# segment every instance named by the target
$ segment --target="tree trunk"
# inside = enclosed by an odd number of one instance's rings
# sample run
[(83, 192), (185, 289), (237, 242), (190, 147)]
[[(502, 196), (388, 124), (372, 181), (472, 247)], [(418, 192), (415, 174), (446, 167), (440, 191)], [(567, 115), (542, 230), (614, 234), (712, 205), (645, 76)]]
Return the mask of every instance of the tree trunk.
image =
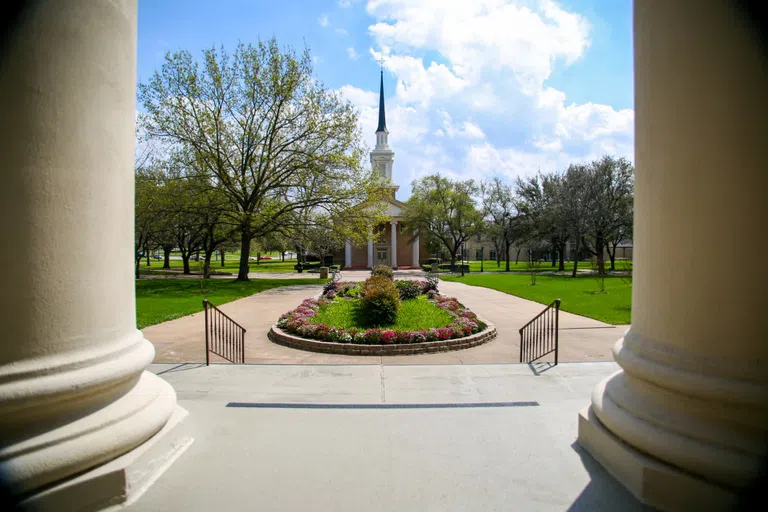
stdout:
[(139, 258), (137, 257), (135, 261), (135, 278), (138, 279), (140, 278), (140, 264), (141, 258)]
[(612, 251), (610, 246), (608, 249), (609, 256), (610, 262), (610, 269), (611, 271), (615, 271), (615, 263), (616, 249), (618, 244), (614, 244), (610, 244), (612, 245)]
[(191, 274), (190, 266), (189, 262), (191, 255), (191, 253), (182, 253), (183, 267), (183, 274), (187, 275)]
[(147, 267), (151, 266), (151, 263), (150, 254), (147, 246), (145, 245), (144, 249), (145, 251), (146, 261), (146, 265)]
[(281, 251), (281, 262), (285, 262), (285, 251), (283, 251), (285, 250)]
[(558, 270), (559, 272), (564, 271), (565, 251), (566, 244), (564, 243), (562, 244), (561, 244), (558, 250), (559, 254), (559, 259)]
[(572, 272), (572, 277), (576, 277), (577, 273), (578, 266), (579, 252), (579, 237), (576, 237), (573, 254), (574, 266)]
[(516, 267), (519, 261), (519, 257), (521, 250), (519, 247), (516, 252), (515, 263)]
[(221, 258), (221, 267), (224, 267), (225, 265), (225, 251), (223, 250), (222, 249), (220, 254)]
[(171, 247), (169, 246), (163, 246), (164, 258), (164, 263), (162, 268), (165, 269), (171, 269), (170, 262), (170, 257)]
[(248, 262), (250, 246), (250, 234), (247, 228), (241, 231), (241, 248), (239, 266), (238, 275), (236, 280), (241, 281), (247, 281), (249, 280), (248, 276), (249, 270)]
[(257, 260), (256, 264), (259, 265), (260, 265), (260, 260), (261, 262), (260, 256), (260, 252), (257, 252)]
[(203, 271), (203, 278), (209, 278), (211, 274), (211, 264), (213, 253), (216, 251), (213, 249), (207, 249), (205, 251)]
[(604, 255), (605, 249), (602, 244), (603, 243), (597, 244), (596, 242), (596, 252), (598, 271), (599, 275), (604, 275), (605, 271), (605, 257)]
[(505, 244), (505, 271), (508, 272), (510, 271), (510, 245), (512, 244), (506, 243)]

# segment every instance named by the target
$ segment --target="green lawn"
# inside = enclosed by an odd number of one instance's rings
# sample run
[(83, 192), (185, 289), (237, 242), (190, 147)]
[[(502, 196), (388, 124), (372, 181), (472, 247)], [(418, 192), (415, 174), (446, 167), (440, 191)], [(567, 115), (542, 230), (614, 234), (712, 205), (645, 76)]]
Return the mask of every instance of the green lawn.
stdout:
[[(437, 307), (431, 302), (427, 301), (424, 295), (416, 299), (402, 301), (396, 322), (391, 325), (379, 326), (384, 329), (403, 330), (414, 330), (444, 327), (450, 324), (453, 320), (452, 314)], [(321, 307), (314, 321), (325, 325), (349, 329), (353, 328), (364, 329), (370, 327), (364, 324), (361, 320), (358, 307), (360, 303), (357, 299), (347, 299), (337, 298), (331, 304)]]
[[(250, 272), (296, 273), (296, 270), (293, 268), (296, 263), (295, 259), (282, 262), (278, 257), (274, 260), (261, 261), (258, 265), (255, 261), (249, 261), (249, 266)], [(237, 274), (239, 267), (239, 259), (228, 254), (225, 257), (225, 264), (222, 268), (220, 260), (212, 261), (212, 270)], [(146, 267), (146, 259), (142, 259), (140, 271), (143, 273), (149, 271), (153, 273), (167, 273), (167, 270), (163, 271), (163, 260), (151, 260), (151, 266)], [(183, 267), (183, 262), (179, 259), (170, 259), (171, 270), (181, 270)], [(202, 261), (190, 261), (190, 268), (192, 272), (202, 272)]]
[(228, 279), (209, 279), (204, 282), (206, 294), (201, 294), (200, 279), (149, 279), (136, 281), (136, 304), (138, 329), (202, 311), (202, 300), (206, 298), (217, 306), (227, 302), (273, 288), (293, 285), (322, 284), (327, 280), (315, 279), (256, 279), (246, 282), (239, 282)]
[(598, 287), (596, 278), (587, 276), (572, 278), (568, 276), (537, 276), (535, 287), (530, 285), (530, 275), (522, 274), (468, 274), (463, 277), (459, 276), (440, 276), (443, 280), (490, 288), (544, 304), (549, 304), (557, 298), (561, 298), (561, 309), (567, 311), (611, 324), (629, 324), (631, 320), (631, 279), (618, 277), (605, 277), (605, 294), (597, 293)]
[[(506, 266), (506, 262), (502, 260), (498, 266), (495, 260), (484, 260), (482, 267), (484, 272), (505, 272)], [(510, 261), (510, 272), (531, 272), (527, 262), (518, 262)], [(536, 267), (536, 271), (543, 272), (549, 272), (556, 271), (558, 266), (552, 267), (551, 262), (541, 262)], [(632, 262), (625, 260), (616, 260), (616, 271), (628, 270), (632, 270)], [(481, 268), (481, 263), (478, 259), (477, 261), (464, 261), (470, 265), (470, 272), (480, 272)], [(580, 261), (578, 269), (597, 270), (591, 263), (591, 261)], [(566, 261), (564, 264), (565, 271), (569, 272), (573, 270), (573, 261)], [(610, 262), (606, 259), (606, 270), (610, 269)], [(444, 265), (451, 262), (445, 261)], [(448, 272), (447, 270), (442, 272)]]

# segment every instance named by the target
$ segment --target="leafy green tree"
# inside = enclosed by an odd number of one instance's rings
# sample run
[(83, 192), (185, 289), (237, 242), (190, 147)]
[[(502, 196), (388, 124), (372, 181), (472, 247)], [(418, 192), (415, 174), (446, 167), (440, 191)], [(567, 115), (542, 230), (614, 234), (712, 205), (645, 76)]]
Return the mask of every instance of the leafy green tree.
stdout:
[(405, 220), (406, 224), (415, 227), (418, 235), (442, 244), (450, 255), (451, 267), (455, 265), (457, 255), (464, 243), (472, 237), (480, 233), (483, 227), (483, 213), (475, 205), (474, 197), (479, 191), (473, 180), (461, 181), (454, 181), (439, 174), (433, 174), (413, 182), (411, 196), (408, 201), (408, 210)]
[(588, 166), (587, 194), (589, 207), (586, 213), (586, 228), (582, 238), (583, 247), (597, 259), (598, 275), (605, 274), (605, 254), (613, 241), (618, 244), (631, 229), (634, 185), (634, 168), (627, 159), (604, 156), (600, 159), (592, 162)]
[(511, 186), (504, 182), (499, 177), (495, 177), (490, 180), (483, 182), (480, 186), (483, 210), (486, 222), (486, 231), (496, 249), (498, 259), (503, 253), (506, 264), (506, 271), (510, 271), (510, 247), (517, 242), (524, 240), (528, 229), (524, 223), (526, 218), (520, 214), (516, 198)]
[[(228, 204), (227, 221), (236, 227), (240, 240), (240, 260), (238, 280), (247, 280), (250, 242), (278, 231), (298, 211), (314, 208), (335, 212), (343, 211), (368, 200), (375, 175), (362, 167), (364, 155), (357, 126), (358, 114), (349, 102), (343, 101), (335, 92), (328, 90), (312, 76), (311, 60), (307, 49), (299, 56), (292, 49), (281, 50), (274, 38), (254, 45), (239, 44), (231, 56), (222, 48), (205, 50), (199, 63), (186, 50), (167, 54), (165, 63), (149, 82), (139, 86), (139, 98), (146, 111), (146, 133), (179, 151), (193, 156), (197, 170), (220, 189)], [(313, 195), (302, 192), (312, 185)]]

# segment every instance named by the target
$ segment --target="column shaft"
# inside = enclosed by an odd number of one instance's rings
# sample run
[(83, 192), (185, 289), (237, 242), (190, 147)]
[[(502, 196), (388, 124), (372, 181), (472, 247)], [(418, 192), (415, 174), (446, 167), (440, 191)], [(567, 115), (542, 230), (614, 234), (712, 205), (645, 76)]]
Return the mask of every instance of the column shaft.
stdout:
[(391, 264), (392, 268), (397, 268), (397, 221), (392, 219), (391, 224)]
[(373, 268), (374, 251), (373, 238), (373, 234), (372, 229), (369, 229), (368, 238), (368, 255), (367, 253), (368, 260), (367, 265), (368, 263), (368, 268)]
[(419, 248), (420, 241), (417, 235), (417, 230), (414, 230), (413, 233), (414, 238), (413, 242), (412, 253), (412, 267), (419, 267), (420, 253), (420, 246)]
[(134, 131), (136, 76), (136, 0), (97, 2), (85, 0), (29, 2), (8, 40), (0, 69), (0, 116), (7, 121), (0, 142), (3, 157), (5, 186), (0, 188), (0, 237), (10, 250), (0, 251), (4, 290), (0, 297), (4, 342), (0, 346), (0, 471), (16, 493), (28, 493), (106, 462), (138, 446), (161, 429), (175, 408), (175, 393), (166, 382), (143, 370), (154, 358), (154, 347), (136, 330), (133, 267), (134, 189)]
[(351, 242), (347, 241), (345, 245), (345, 267), (349, 268), (350, 267), (352, 266), (352, 247)]
[[(737, 489), (749, 483), (765, 459), (768, 425), (767, 318), (764, 312), (762, 281), (750, 272), (715, 267), (707, 254), (716, 249), (745, 260), (767, 252), (764, 223), (768, 215), (764, 195), (767, 185), (764, 151), (768, 133), (767, 69), (758, 39), (739, 11), (726, 2), (704, 2), (693, 11), (681, 2), (636, 1), (635, 14), (636, 171), (632, 327), (613, 349), (621, 370), (594, 389), (591, 409), (581, 417), (578, 440), (642, 500), (661, 509), (692, 506), (695, 502), (726, 507)], [(633, 476), (618, 446), (634, 447), (633, 458), (643, 470)]]

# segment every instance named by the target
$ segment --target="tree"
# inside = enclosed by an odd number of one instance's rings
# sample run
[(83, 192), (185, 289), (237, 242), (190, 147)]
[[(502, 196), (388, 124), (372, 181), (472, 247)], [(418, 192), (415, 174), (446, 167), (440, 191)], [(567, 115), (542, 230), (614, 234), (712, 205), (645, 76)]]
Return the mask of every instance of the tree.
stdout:
[[(374, 177), (361, 166), (364, 157), (357, 126), (357, 113), (352, 106), (312, 77), (311, 59), (306, 49), (300, 56), (290, 49), (282, 51), (274, 38), (257, 46), (240, 44), (232, 55), (214, 48), (204, 51), (202, 63), (195, 62), (189, 52), (181, 51), (166, 55), (166, 62), (148, 83), (139, 85), (139, 97), (147, 112), (146, 130), (149, 136), (159, 138), (179, 151), (192, 155), (200, 172), (221, 190), (229, 206), (226, 214), (239, 233), (241, 251), (238, 280), (247, 280), (250, 242), (280, 229), (286, 219), (302, 209), (320, 207), (332, 210), (343, 210), (365, 201)], [(314, 194), (302, 194), (308, 183), (314, 184)]]
[(587, 166), (582, 164), (571, 164), (563, 176), (563, 201), (561, 205), (563, 218), (574, 244), (573, 256), (574, 264), (571, 277), (576, 277), (578, 271), (579, 251), (584, 234), (587, 233), (593, 197), (591, 193), (590, 178), (590, 172)]
[[(566, 213), (567, 209), (566, 204), (568, 199), (565, 193), (564, 176), (555, 172), (544, 174), (539, 174), (525, 180), (518, 178), (516, 188), (519, 209), (527, 224), (526, 231), (529, 239), (536, 239), (538, 250), (545, 250), (547, 243), (554, 254), (552, 265), (555, 266), (555, 255), (558, 260), (558, 271), (564, 271), (564, 256), (566, 245), (570, 237), (570, 228)], [(541, 243), (546, 240), (546, 244)]]
[(471, 237), (479, 233), (483, 226), (483, 214), (475, 205), (473, 197), (479, 190), (472, 180), (464, 181), (453, 181), (436, 173), (413, 182), (411, 196), (408, 201), (408, 210), (405, 221), (408, 225), (415, 227), (418, 236), (427, 238), (443, 245), (450, 255), (452, 269), (455, 265), (456, 257), (462, 245)]
[(160, 191), (158, 187), (158, 180), (157, 173), (148, 168), (137, 167), (135, 173), (135, 224), (134, 228), (135, 246), (134, 262), (135, 266), (135, 278), (140, 278), (140, 264), (141, 258), (151, 239), (160, 227), (159, 216)]
[(613, 241), (617, 245), (631, 229), (634, 176), (634, 169), (631, 163), (625, 158), (616, 159), (610, 156), (604, 156), (589, 165), (587, 191), (590, 206), (586, 216), (586, 228), (582, 238), (583, 247), (597, 259), (598, 274), (602, 276), (605, 272), (604, 256)]
[(510, 271), (510, 247), (522, 238), (524, 231), (521, 217), (518, 210), (512, 187), (502, 182), (501, 178), (495, 177), (490, 180), (482, 183), (480, 187), (484, 217), (486, 222), (488, 234), (497, 251), (497, 259), (503, 252), (506, 264), (506, 271)]

